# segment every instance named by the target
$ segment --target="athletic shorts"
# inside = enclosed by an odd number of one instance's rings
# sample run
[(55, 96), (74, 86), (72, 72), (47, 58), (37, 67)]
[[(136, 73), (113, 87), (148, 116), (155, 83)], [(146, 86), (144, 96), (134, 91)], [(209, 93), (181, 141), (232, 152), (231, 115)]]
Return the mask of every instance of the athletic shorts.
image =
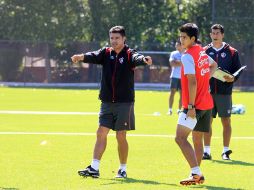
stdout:
[(179, 114), (178, 123), (179, 124), (188, 128), (194, 131), (205, 132), (209, 132), (210, 126), (211, 114), (212, 110), (196, 110), (196, 118), (186, 117), (188, 115), (186, 115), (188, 110), (186, 109), (185, 109)]
[(229, 117), (231, 116), (232, 104), (232, 96), (230, 95), (224, 95), (216, 94), (212, 94), (213, 101), (214, 103), (214, 107), (212, 111), (212, 114), (213, 118), (216, 118), (218, 112), (218, 116), (221, 117)]
[(170, 89), (172, 89), (181, 90), (181, 79), (175, 78), (171, 78), (170, 81)]
[(108, 103), (102, 102), (101, 105), (99, 116), (99, 125), (102, 126), (106, 127), (115, 131), (128, 130), (135, 130), (135, 124), (134, 107), (134, 103)]

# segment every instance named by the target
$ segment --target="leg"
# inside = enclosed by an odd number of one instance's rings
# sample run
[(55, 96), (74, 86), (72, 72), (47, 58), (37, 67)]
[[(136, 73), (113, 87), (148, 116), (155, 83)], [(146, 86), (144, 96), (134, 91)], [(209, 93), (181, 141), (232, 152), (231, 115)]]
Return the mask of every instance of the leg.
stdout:
[(128, 151), (128, 143), (126, 137), (127, 132), (125, 131), (117, 131), (116, 134), (116, 136), (118, 144), (118, 152), (120, 164), (125, 164), (127, 163)]
[(103, 154), (106, 148), (107, 142), (107, 136), (110, 130), (110, 129), (103, 126), (100, 126), (97, 131), (97, 136), (96, 143), (94, 147), (93, 159), (100, 160), (101, 160)]
[(194, 131), (193, 130), (192, 135), (194, 147), (195, 152), (197, 160), (199, 166), (201, 165), (201, 161), (203, 156), (203, 134), (205, 134), (204, 132)]
[(195, 153), (191, 145), (188, 141), (187, 139), (189, 135), (192, 130), (188, 128), (178, 124), (177, 127), (176, 136), (175, 140), (178, 145), (180, 148), (185, 158), (189, 164), (190, 167), (193, 168), (197, 166), (199, 166), (198, 165)]
[(128, 143), (126, 137), (127, 132), (125, 131), (117, 131), (116, 134), (116, 136), (118, 144), (118, 153), (119, 157), (120, 165), (118, 172), (116, 176), (116, 178), (125, 178), (127, 177), (126, 168), (127, 161), (128, 155)]
[(232, 131), (231, 124), (231, 118), (229, 117), (221, 117), (221, 121), (223, 126), (223, 143), (224, 147), (229, 147), (231, 136)]
[(172, 110), (174, 99), (174, 98), (176, 90), (175, 88), (171, 88), (170, 92), (169, 101), (169, 110), (171, 108)]
[(212, 127), (213, 117), (211, 117), (210, 124), (210, 129), (208, 133), (204, 133), (204, 146), (210, 146), (211, 144), (212, 131)]
[(80, 176), (86, 177), (91, 176), (89, 177), (97, 178), (100, 176), (99, 171), (99, 167), (100, 161), (104, 152), (106, 148), (107, 140), (107, 136), (110, 129), (102, 126), (100, 126), (97, 131), (97, 136), (96, 143), (94, 147), (94, 151), (92, 163), (84, 170), (77, 171)]
[(178, 109), (181, 110), (182, 106), (182, 99), (181, 90), (179, 90), (179, 93), (180, 97), (179, 98), (179, 102)]
[(179, 114), (178, 124), (177, 126), (176, 135), (176, 139), (175, 137), (176, 142), (180, 148), (189, 165), (191, 168), (191, 176), (188, 178), (180, 181), (180, 184), (185, 185), (193, 185), (197, 184), (205, 182), (204, 181), (204, 177), (202, 174), (199, 166), (197, 160), (195, 153), (191, 145), (188, 141), (188, 137), (189, 135), (197, 124), (197, 120), (196, 119), (188, 118), (186, 117), (185, 110)]

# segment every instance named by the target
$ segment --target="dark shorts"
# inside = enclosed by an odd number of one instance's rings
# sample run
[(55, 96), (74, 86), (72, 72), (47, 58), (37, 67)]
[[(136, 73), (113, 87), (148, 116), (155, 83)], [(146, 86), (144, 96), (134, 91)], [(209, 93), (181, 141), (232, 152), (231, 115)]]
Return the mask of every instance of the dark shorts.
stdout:
[(135, 130), (135, 124), (134, 107), (134, 103), (106, 103), (102, 102), (101, 105), (99, 116), (99, 125), (102, 126), (106, 127), (115, 131), (128, 130)]
[(216, 118), (218, 112), (218, 116), (221, 117), (229, 117), (231, 116), (232, 104), (232, 96), (230, 95), (226, 95), (212, 94), (214, 105), (214, 109), (213, 107), (212, 114), (213, 118)]
[(175, 78), (171, 78), (170, 81), (170, 89), (172, 89), (181, 90), (181, 79)]
[[(209, 132), (210, 128), (211, 115), (212, 111), (213, 110), (198, 110), (197, 108), (196, 112), (196, 116), (197, 122), (193, 130), (194, 131), (205, 132)], [(188, 110), (187, 111), (187, 109), (184, 109), (183, 111), (186, 115)]]

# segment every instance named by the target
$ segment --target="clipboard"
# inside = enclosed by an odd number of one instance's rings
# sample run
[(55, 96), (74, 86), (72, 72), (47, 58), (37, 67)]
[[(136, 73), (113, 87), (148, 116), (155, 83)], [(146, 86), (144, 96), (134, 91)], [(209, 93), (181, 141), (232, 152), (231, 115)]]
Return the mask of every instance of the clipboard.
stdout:
[(224, 77), (224, 76), (228, 76), (228, 77), (232, 78), (238, 75), (241, 71), (247, 67), (246, 65), (244, 66), (243, 66), (238, 70), (234, 73), (232, 74), (225, 70), (224, 70), (221, 68), (220, 67), (218, 68), (217, 69), (214, 73), (212, 77), (213, 77), (224, 82), (226, 81)]

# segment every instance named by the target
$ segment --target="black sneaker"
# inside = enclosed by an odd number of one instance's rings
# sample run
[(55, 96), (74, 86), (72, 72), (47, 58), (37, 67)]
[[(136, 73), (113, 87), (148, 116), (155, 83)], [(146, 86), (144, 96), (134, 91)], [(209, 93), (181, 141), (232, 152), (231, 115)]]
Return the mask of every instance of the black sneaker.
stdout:
[(225, 160), (231, 160), (229, 156), (232, 152), (232, 150), (229, 150), (223, 153), (222, 154), (222, 159)]
[(127, 174), (126, 171), (121, 171), (123, 170), (119, 169), (117, 175), (116, 174), (115, 178), (127, 178)]
[(95, 170), (95, 169), (90, 166), (92, 165), (90, 165), (84, 170), (82, 170), (78, 171), (78, 174), (83, 177), (88, 177), (99, 178), (100, 174), (99, 175), (99, 170)]
[(211, 160), (212, 158), (212, 156), (206, 152), (204, 152), (202, 159), (203, 160)]

